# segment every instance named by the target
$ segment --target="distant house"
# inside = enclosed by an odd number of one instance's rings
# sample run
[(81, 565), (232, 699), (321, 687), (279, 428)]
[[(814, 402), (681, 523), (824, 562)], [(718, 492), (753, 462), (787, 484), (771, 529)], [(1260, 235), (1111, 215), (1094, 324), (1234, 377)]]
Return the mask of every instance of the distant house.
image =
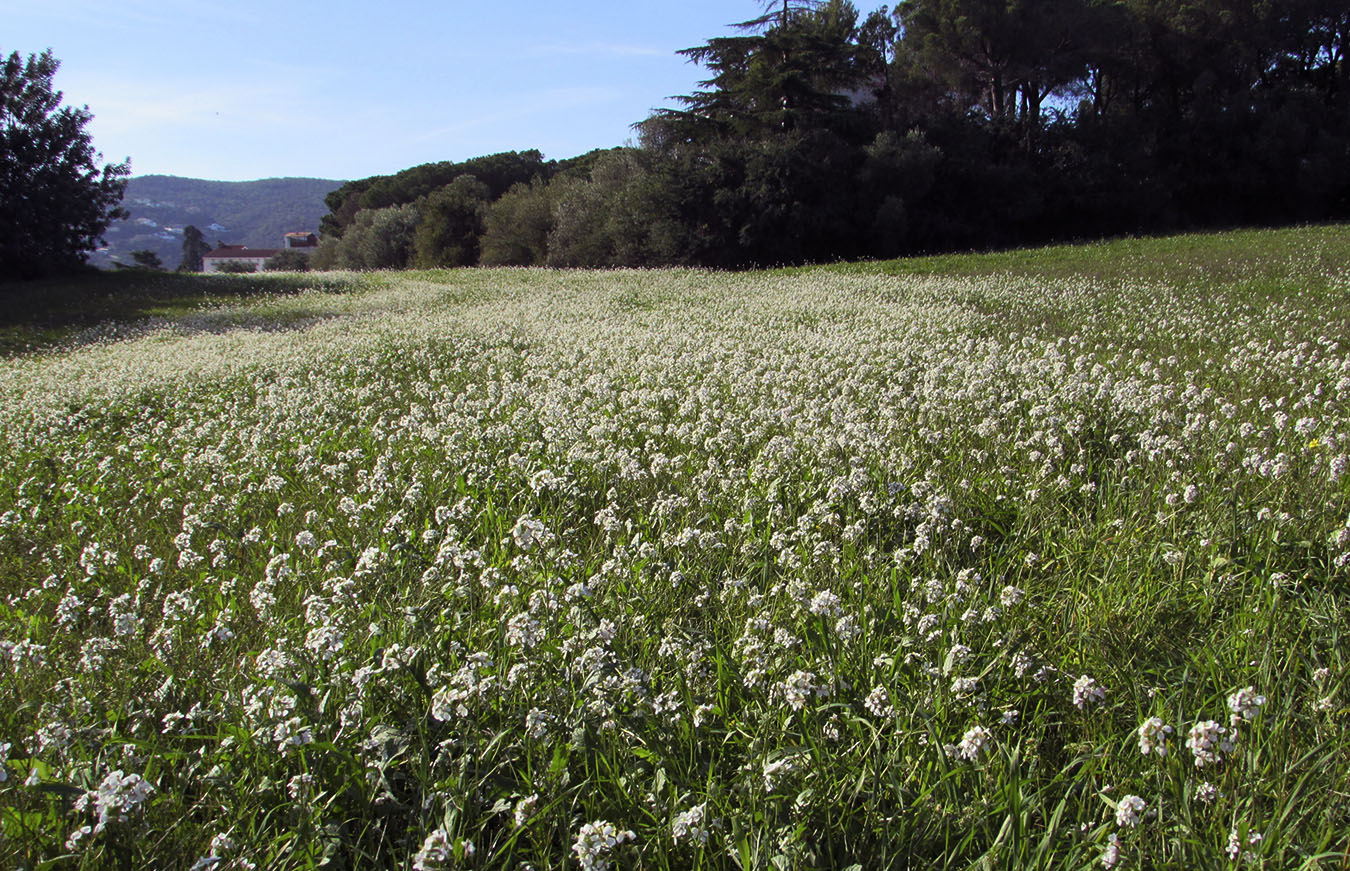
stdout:
[(285, 247), (289, 249), (302, 249), (314, 248), (318, 246), (318, 239), (317, 235), (311, 232), (291, 232), (284, 235)]
[(228, 262), (244, 264), (251, 267), (250, 271), (260, 271), (265, 261), (276, 255), (279, 249), (250, 249), (243, 245), (225, 245), (203, 255), (203, 273), (215, 273), (223, 271), (222, 266)]
[(261, 271), (265, 262), (284, 250), (296, 250), (307, 255), (318, 246), (318, 236), (311, 232), (293, 232), (284, 234), (284, 249), (252, 249), (242, 245), (224, 245), (203, 255), (203, 273), (214, 273), (223, 271), (221, 267), (227, 262), (234, 262), (250, 266), (252, 271)]

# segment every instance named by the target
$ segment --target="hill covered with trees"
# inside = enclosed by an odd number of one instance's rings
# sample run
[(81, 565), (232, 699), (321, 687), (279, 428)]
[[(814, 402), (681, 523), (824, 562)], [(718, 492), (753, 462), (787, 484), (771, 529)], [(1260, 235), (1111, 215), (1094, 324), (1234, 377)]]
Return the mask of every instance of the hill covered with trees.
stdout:
[(636, 124), (640, 146), (599, 152), (560, 165), (529, 151), (430, 165), (346, 185), (329, 196), (321, 263), (358, 268), (483, 264), (587, 266), (687, 264), (732, 267), (874, 257), (1207, 227), (1325, 220), (1350, 215), (1350, 74), (1345, 61), (1350, 9), (1337, 0), (1079, 0), (908, 0), (864, 14), (845, 1), (771, 0), (761, 16), (681, 53), (709, 71), (699, 90)]
[(94, 253), (89, 262), (104, 267), (116, 262), (131, 263), (131, 251), (152, 250), (167, 268), (174, 268), (182, 259), (183, 231), (188, 224), (199, 228), (211, 247), (218, 241), (258, 248), (277, 248), (285, 232), (316, 229), (327, 208), (323, 199), (343, 181), (306, 178), (277, 178), (243, 182), (216, 181), (161, 175), (148, 175), (129, 178), (122, 205), (129, 218), (111, 225), (105, 235), (107, 247)]

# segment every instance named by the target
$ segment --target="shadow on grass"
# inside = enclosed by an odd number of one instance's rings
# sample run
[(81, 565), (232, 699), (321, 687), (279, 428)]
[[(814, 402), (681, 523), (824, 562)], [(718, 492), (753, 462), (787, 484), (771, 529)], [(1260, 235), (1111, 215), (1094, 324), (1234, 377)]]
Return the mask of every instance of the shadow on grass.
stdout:
[(0, 282), (0, 357), (66, 347), (76, 347), (140, 332), (146, 324), (162, 324), (191, 332), (223, 332), (234, 329), (295, 330), (326, 318), (297, 310), (267, 318), (211, 310), (212, 306), (244, 301), (263, 295), (294, 295), (306, 291), (342, 292), (358, 286), (351, 276), (296, 273), (233, 275), (209, 275), (128, 271), (115, 273), (99, 272), (28, 282)]

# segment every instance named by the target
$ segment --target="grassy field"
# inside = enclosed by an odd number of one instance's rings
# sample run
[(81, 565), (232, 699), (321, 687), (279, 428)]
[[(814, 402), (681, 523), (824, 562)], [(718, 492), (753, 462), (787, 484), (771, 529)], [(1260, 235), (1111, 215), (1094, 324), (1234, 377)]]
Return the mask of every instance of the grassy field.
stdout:
[(1350, 625), (1350, 227), (1325, 226), (753, 273), (498, 270), (240, 278), (132, 275), (22, 287), (0, 330), (0, 868), (414, 868), (873, 869), (1350, 868), (1350, 742), (1346, 636)]

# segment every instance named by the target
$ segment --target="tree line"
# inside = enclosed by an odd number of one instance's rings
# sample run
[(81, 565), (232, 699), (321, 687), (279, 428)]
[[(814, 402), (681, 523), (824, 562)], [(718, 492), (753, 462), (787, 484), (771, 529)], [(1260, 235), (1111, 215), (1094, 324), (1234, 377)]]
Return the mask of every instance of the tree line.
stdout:
[(357, 268), (473, 265), (634, 266), (687, 265), (738, 267), (873, 257), (1219, 226), (1325, 220), (1350, 216), (1350, 71), (1345, 64), (1350, 8), (1340, 0), (915, 0), (863, 14), (847, 0), (769, 0), (761, 15), (680, 54), (708, 71), (698, 90), (634, 125), (638, 144), (558, 162), (530, 150), (428, 165), (348, 184), (329, 195), (315, 265)]
[[(1043, 243), (1047, 241), (1225, 226), (1317, 221), (1350, 217), (1350, 70), (1345, 59), (1350, 7), (1342, 0), (912, 0), (862, 14), (848, 0), (766, 0), (761, 15), (680, 53), (708, 72), (698, 89), (635, 124), (637, 144), (555, 162), (528, 150), (438, 163), (348, 183), (329, 194), (313, 266), (362, 269), (475, 265), (628, 266), (693, 265), (731, 268)], [(58, 64), (48, 52), (23, 58), (14, 52), (0, 69), (0, 276), (29, 277), (80, 265), (119, 210), (129, 164), (100, 165), (87, 133), (88, 110), (63, 107), (51, 81)]]

